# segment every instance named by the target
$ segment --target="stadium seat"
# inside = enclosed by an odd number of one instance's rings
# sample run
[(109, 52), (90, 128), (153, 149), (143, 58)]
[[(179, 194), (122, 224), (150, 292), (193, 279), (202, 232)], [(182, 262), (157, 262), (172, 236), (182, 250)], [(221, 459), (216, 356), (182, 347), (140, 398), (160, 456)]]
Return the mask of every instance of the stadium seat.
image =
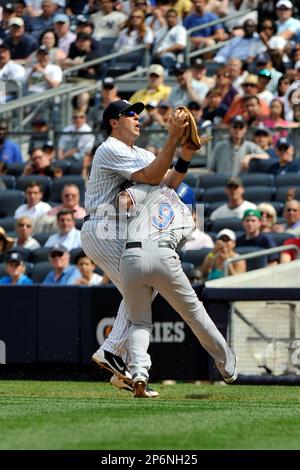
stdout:
[(31, 251), (29, 260), (34, 264), (44, 261), (48, 261), (49, 248), (47, 247), (41, 246), (43, 247)]
[(58, 167), (62, 169), (64, 175), (68, 174), (70, 165), (71, 165), (71, 162), (65, 159), (61, 160), (53, 160), (52, 162), (52, 166), (54, 167)]
[(2, 180), (6, 187), (6, 189), (15, 189), (16, 181), (16, 179), (14, 175), (4, 174), (6, 175), (0, 175), (0, 179)]
[(12, 215), (14, 215), (15, 210), (22, 204), (24, 203), (24, 192), (20, 190), (14, 189), (10, 189), (6, 190), (0, 190), (0, 217), (6, 217)]
[(196, 187), (194, 187), (192, 188), (195, 194), (196, 201), (203, 201), (204, 191), (202, 188)]
[(198, 178), (193, 174), (192, 173), (188, 173), (184, 178), (183, 182), (184, 181), (187, 184), (192, 187), (196, 187), (197, 186), (197, 182)]
[(220, 187), (211, 187), (206, 189), (203, 198), (204, 202), (215, 202), (222, 201), (223, 203), (227, 202), (227, 198), (225, 193), (224, 190), (224, 186)]
[(76, 229), (81, 230), (84, 220), (82, 219), (76, 219), (75, 221), (75, 225)]
[(274, 198), (276, 191), (275, 187), (269, 186), (251, 186), (245, 188), (244, 199), (252, 202), (256, 203), (264, 201), (265, 202), (270, 201)]
[(268, 173), (270, 169), (274, 164), (278, 162), (279, 161), (275, 158), (271, 158), (266, 160), (258, 159), (252, 159), (250, 162), (249, 166), (248, 173), (259, 172)]
[(231, 175), (217, 174), (202, 174), (204, 175), (200, 175), (198, 183), (199, 187), (205, 189), (209, 188), (222, 187), (224, 188), (226, 182), (230, 176)]
[(113, 49), (113, 46), (116, 40), (116, 38), (114, 37), (102, 37), (100, 41), (100, 48), (102, 56), (104, 56), (112, 53)]
[(33, 237), (40, 243), (40, 244), (42, 248), (52, 233), (48, 232), (42, 232), (40, 233), (34, 233)]
[(81, 161), (79, 162), (70, 162), (70, 164), (68, 168), (67, 174), (70, 175), (81, 175), (82, 171), (82, 163)]
[(192, 273), (195, 268), (195, 267), (192, 263), (186, 262), (182, 262), (181, 265), (183, 270), (187, 277), (190, 277)]
[(9, 163), (7, 166), (7, 174), (16, 176), (20, 176), (23, 172), (25, 164), (26, 163)]
[(80, 193), (80, 201), (82, 202), (84, 199), (85, 186), (85, 182), (83, 178), (81, 176), (77, 175), (67, 175), (60, 178), (53, 180), (50, 190), (49, 201), (61, 203), (61, 195), (63, 188), (66, 184), (74, 184), (79, 187)]
[(42, 261), (35, 264), (32, 269), (31, 278), (35, 283), (41, 283), (45, 278), (48, 273), (53, 269), (51, 265), (48, 261)]
[(190, 250), (184, 251), (181, 253), (181, 257), (182, 261), (187, 263), (191, 263), (197, 268), (199, 268), (202, 264), (206, 256), (212, 249), (210, 248), (201, 248), (203, 249), (195, 250)]
[(30, 256), (31, 252), (31, 251), (25, 248), (18, 246), (14, 246), (6, 253), (16, 253), (16, 252), (21, 254), (25, 262), (29, 261)]
[(106, 75), (111, 77), (115, 77), (135, 70), (138, 65), (144, 66), (146, 54), (144, 49), (140, 49), (131, 52), (123, 56), (118, 57), (109, 62), (107, 68)]
[(48, 199), (50, 187), (52, 183), (52, 181), (51, 177), (43, 175), (26, 175), (22, 176), (18, 176), (16, 180), (16, 189), (20, 190), (25, 191), (27, 185), (32, 182), (36, 182), (40, 184), (42, 186), (43, 192), (43, 200), (45, 201)]
[(298, 200), (300, 200), (300, 185), (296, 186), (294, 185), (291, 185), (287, 186), (282, 186), (277, 188), (275, 199), (277, 201), (279, 201), (283, 203), (286, 201), (287, 194), (288, 192), (291, 188), (295, 188), (296, 192), (295, 193), (295, 198)]
[(206, 201), (205, 206), (205, 215), (206, 217), (210, 217), (211, 214), (219, 207), (225, 203), (227, 202), (225, 201), (216, 201), (218, 202), (213, 202), (207, 203)]
[(214, 77), (216, 74), (219, 68), (222, 67), (222, 64), (215, 61), (211, 61), (207, 60), (206, 62), (205, 60), (206, 75), (210, 77)]
[(243, 229), (242, 220), (236, 217), (227, 217), (225, 218), (219, 218), (213, 221), (210, 221), (209, 228), (210, 231), (218, 233), (220, 231), (225, 228), (227, 228), (233, 230), (234, 232), (239, 231), (243, 231)]
[[(265, 256), (260, 256), (262, 257), (257, 257), (252, 259), (246, 260), (247, 271), (249, 271), (262, 268), (266, 266), (267, 264), (267, 257)], [(243, 254), (258, 252), (263, 250), (264, 249), (260, 247), (248, 246), (239, 246), (235, 248), (235, 252), (242, 255)]]
[(241, 178), (245, 187), (254, 186), (274, 186), (274, 178), (273, 174), (265, 173), (260, 172), (262, 173), (252, 173), (242, 174)]
[(285, 232), (271, 232), (272, 237), (274, 240), (277, 246), (281, 246), (287, 239), (291, 238), (295, 238), (297, 237), (293, 234)]
[(276, 211), (277, 215), (277, 216), (281, 216), (283, 211), (284, 205), (282, 202), (278, 201), (267, 201), (267, 203), (273, 206)]
[(8, 216), (6, 217), (0, 218), (0, 226), (5, 229), (6, 232), (11, 232), (15, 230), (15, 226), (16, 218), (15, 220), (14, 216)]
[(70, 251), (70, 263), (73, 264), (74, 264), (75, 261), (77, 256), (81, 253), (83, 252), (82, 248), (75, 248), (71, 250)]
[(296, 186), (300, 186), (300, 173), (285, 173), (287, 174), (277, 175), (275, 178), (275, 186), (278, 188), (284, 186), (290, 186), (288, 187)]

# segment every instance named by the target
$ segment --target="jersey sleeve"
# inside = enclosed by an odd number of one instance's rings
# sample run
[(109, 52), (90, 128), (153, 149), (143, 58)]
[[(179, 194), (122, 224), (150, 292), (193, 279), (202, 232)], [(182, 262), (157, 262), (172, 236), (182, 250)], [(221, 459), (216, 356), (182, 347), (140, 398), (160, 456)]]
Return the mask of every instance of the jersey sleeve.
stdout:
[(126, 191), (129, 195), (134, 206), (144, 202), (148, 193), (149, 189), (149, 185), (143, 184), (139, 184), (126, 188)]
[(112, 140), (108, 139), (104, 144), (99, 147), (96, 153), (96, 157), (98, 161), (99, 168), (113, 172), (118, 174), (129, 180), (132, 174), (148, 166), (155, 158), (154, 154), (138, 147), (130, 148), (122, 143), (118, 143), (117, 139)]

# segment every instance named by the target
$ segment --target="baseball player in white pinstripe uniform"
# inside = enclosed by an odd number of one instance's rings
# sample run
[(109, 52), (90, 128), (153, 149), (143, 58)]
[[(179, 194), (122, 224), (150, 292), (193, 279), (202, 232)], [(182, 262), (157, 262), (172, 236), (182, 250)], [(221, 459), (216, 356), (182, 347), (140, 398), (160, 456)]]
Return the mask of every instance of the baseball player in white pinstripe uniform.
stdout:
[[(82, 247), (87, 255), (102, 268), (122, 294), (122, 286), (120, 282), (119, 263), (125, 241), (120, 234), (115, 209), (115, 200), (121, 186), (128, 180), (155, 185), (160, 184), (162, 180), (169, 186), (176, 188), (183, 180), (194, 151), (190, 150), (187, 146), (182, 148), (182, 155), (178, 160), (174, 168), (169, 171), (174, 153), (187, 125), (185, 115), (182, 111), (177, 111), (170, 119), (168, 138), (165, 145), (158, 156), (134, 145), (135, 140), (140, 134), (138, 115), (144, 108), (143, 102), (132, 105), (124, 100), (119, 100), (110, 104), (105, 110), (103, 116), (103, 121), (109, 137), (96, 151), (86, 189), (85, 206), (88, 215), (85, 219), (81, 232)], [(108, 369), (120, 379), (125, 381), (125, 386), (131, 387), (131, 381), (125, 366), (129, 361), (128, 348), (128, 339), (129, 319), (122, 300), (112, 331), (109, 336), (93, 356), (93, 360), (99, 365)]]
[(164, 185), (156, 186), (137, 184), (126, 189), (120, 193), (124, 210), (130, 209), (127, 227), (127, 242), (120, 261), (120, 274), (123, 291), (123, 295), (131, 324), (129, 328), (129, 349), (130, 355), (129, 370), (132, 376), (133, 388), (135, 397), (151, 397), (147, 385), (151, 363), (150, 357), (147, 351), (149, 344), (152, 327), (152, 299), (154, 290), (158, 291), (182, 317), (190, 327), (202, 345), (210, 354), (214, 358), (216, 366), (227, 383), (231, 383), (237, 378), (235, 354), (230, 350), (225, 340), (208, 315), (203, 305), (199, 300), (182, 268), (179, 256), (174, 250), (191, 234), (194, 224), (192, 215), (187, 206), (183, 204), (174, 190)]

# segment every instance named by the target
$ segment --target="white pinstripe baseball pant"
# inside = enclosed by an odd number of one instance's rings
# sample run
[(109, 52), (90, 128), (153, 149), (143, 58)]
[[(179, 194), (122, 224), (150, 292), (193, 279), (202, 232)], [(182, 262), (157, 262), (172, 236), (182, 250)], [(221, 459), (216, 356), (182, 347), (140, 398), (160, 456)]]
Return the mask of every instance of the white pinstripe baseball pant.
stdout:
[[(118, 241), (115, 237), (114, 227), (110, 228), (106, 232), (107, 238), (103, 238), (103, 234), (100, 220), (91, 218), (83, 224), (81, 231), (82, 248), (89, 258), (104, 271), (121, 293), (123, 296), (121, 286), (119, 270), (119, 265), (124, 243), (123, 239)], [(129, 362), (129, 352), (128, 337), (130, 324), (124, 301), (122, 300), (119, 307), (116, 319), (114, 323), (112, 331), (101, 347), (111, 353), (121, 357), (126, 364)]]

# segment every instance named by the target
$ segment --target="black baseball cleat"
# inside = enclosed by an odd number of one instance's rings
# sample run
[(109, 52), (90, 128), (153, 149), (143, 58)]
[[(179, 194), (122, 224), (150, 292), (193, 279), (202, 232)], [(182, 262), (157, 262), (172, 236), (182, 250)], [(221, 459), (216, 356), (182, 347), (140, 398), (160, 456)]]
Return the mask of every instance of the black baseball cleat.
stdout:
[[(133, 392), (133, 387), (132, 383), (130, 384), (119, 378), (114, 374), (111, 378), (110, 381), (111, 384), (117, 387), (122, 390)], [(147, 387), (146, 390), (146, 392), (150, 395), (149, 398), (155, 398), (159, 396), (159, 394), (157, 391), (153, 390), (149, 387)]]
[(121, 357), (115, 355), (107, 351), (100, 348), (100, 349), (93, 354), (92, 359), (97, 365), (109, 371), (114, 374), (119, 378), (126, 382), (131, 384), (132, 379), (131, 375), (127, 369), (126, 366)]

